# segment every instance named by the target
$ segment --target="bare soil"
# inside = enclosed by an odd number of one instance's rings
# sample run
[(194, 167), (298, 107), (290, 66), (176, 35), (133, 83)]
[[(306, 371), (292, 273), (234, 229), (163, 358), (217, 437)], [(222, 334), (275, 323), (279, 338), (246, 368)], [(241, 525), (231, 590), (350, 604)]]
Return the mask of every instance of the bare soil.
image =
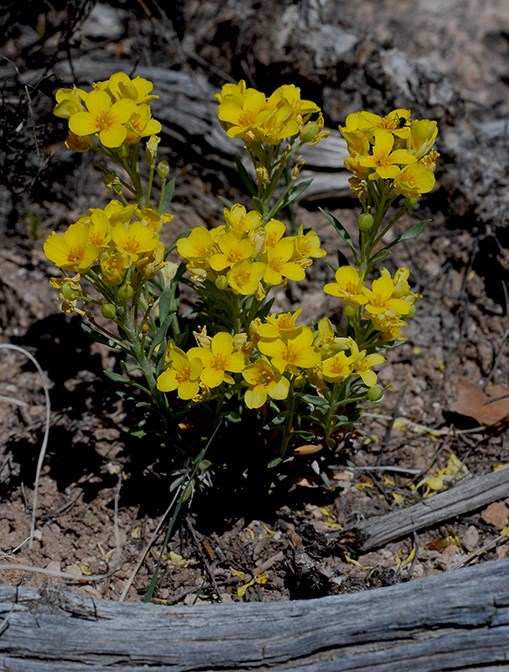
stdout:
[[(464, 406), (472, 385), (487, 396), (493, 383), (509, 394), (508, 315), (507, 143), (487, 131), (509, 119), (506, 67), (509, 50), (509, 12), (498, 3), (426, 2), (324, 2), (281, 3), (277, 16), (264, 15), (251, 3), (196, 3), (189, 0), (165, 16), (154, 3), (91, 3), (70, 35), (64, 29), (67, 10), (61, 8), (20, 17), (12, 8), (4, 44), (4, 128), (13, 127), (0, 141), (12, 143), (0, 168), (11, 176), (0, 192), (2, 245), (0, 249), (0, 340), (30, 350), (44, 371), (51, 395), (51, 427), (39, 485), (35, 539), (29, 543), (36, 466), (44, 434), (46, 411), (41, 376), (20, 351), (0, 349), (0, 582), (13, 585), (68, 584), (77, 590), (111, 599), (142, 600), (155, 571), (159, 572), (154, 599), (167, 604), (247, 600), (289, 600), (364, 590), (507, 556), (509, 498), (368, 553), (360, 553), (355, 539), (331, 545), (330, 538), (358, 522), (433, 495), (429, 480), (455, 455), (469, 474), (482, 474), (509, 463), (508, 413), (488, 422), (482, 402)], [(392, 351), (379, 377), (386, 390), (382, 403), (365, 416), (347, 446), (346, 459), (331, 468), (329, 489), (303, 478), (276, 504), (261, 495), (239, 505), (229, 502), (228, 492), (198, 496), (185, 507), (166, 548), (163, 544), (173, 495), (159, 467), (158, 447), (131, 438), (133, 412), (121, 402), (102, 371), (117, 366), (115, 354), (87, 339), (77, 319), (60, 314), (48, 280), (54, 270), (41, 251), (49, 231), (74, 219), (104, 193), (92, 166), (65, 155), (51, 111), (51, 95), (61, 84), (45, 65), (82, 56), (113, 59), (128, 72), (151, 63), (205, 74), (218, 87), (226, 77), (252, 77), (255, 85), (268, 92), (285, 79), (317, 93), (333, 133), (348, 112), (371, 103), (376, 113), (419, 99), (424, 114), (440, 116), (442, 157), (436, 190), (420, 205), (415, 217), (431, 216), (434, 221), (420, 239), (395, 249), (392, 267), (408, 265), (421, 300), (401, 346)], [(180, 147), (170, 158), (181, 174), (173, 207), (178, 227), (216, 223), (219, 209), (211, 194), (227, 187), (223, 167), (206, 171)], [(291, 25), (294, 10), (304, 22), (304, 9), (309, 22), (320, 20), (359, 37), (357, 46), (331, 64), (306, 69), (296, 41), (280, 39), (271, 53), (264, 37), (276, 26)], [(303, 305), (308, 320), (334, 315), (335, 303), (320, 290), (329, 268), (317, 263), (306, 282), (277, 299), (282, 308)], [(303, 203), (297, 219), (318, 230), (332, 262), (339, 242), (316, 208), (322, 204), (349, 227), (356, 220), (355, 201), (345, 196)], [(453, 94), (433, 99), (428, 88), (405, 92), (409, 73), (387, 73), (387, 63), (407, 63), (411, 72), (428, 72)], [(23, 114), (24, 151), (15, 145), (14, 116)], [(42, 72), (27, 98), (23, 75)], [(451, 471), (443, 487), (452, 487), (457, 475)], [(242, 25), (243, 10), (257, 21)], [(28, 571), (27, 566), (49, 570), (46, 574)]]

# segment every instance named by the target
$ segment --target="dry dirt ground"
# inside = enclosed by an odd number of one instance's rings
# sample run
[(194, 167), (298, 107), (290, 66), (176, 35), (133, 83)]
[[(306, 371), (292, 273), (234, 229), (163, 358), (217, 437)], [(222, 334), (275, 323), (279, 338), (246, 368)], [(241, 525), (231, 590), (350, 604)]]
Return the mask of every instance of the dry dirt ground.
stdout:
[[(368, 553), (359, 553), (354, 542), (331, 544), (330, 539), (358, 521), (409, 505), (450, 486), (464, 474), (484, 474), (509, 463), (507, 398), (486, 406), (488, 399), (509, 394), (508, 237), (507, 222), (509, 9), (498, 2), (325, 2), (278, 3), (261, 13), (262, 2), (181, 2), (168, 17), (152, 2), (95, 3), (74, 1), (71, 10), (41, 2), (23, 17), (12, 3), (4, 20), (2, 148), (0, 283), (1, 342), (26, 348), (43, 368), (51, 396), (51, 427), (39, 485), (35, 537), (29, 542), (36, 465), (43, 438), (46, 412), (41, 376), (20, 351), (0, 349), (0, 583), (27, 585), (63, 582), (95, 596), (140, 600), (145, 595), (163, 549), (154, 599), (171, 605), (210, 601), (298, 599), (362, 590), (446, 571), (468, 564), (504, 557), (509, 549), (509, 497)], [(420, 115), (439, 118), (441, 161), (436, 189), (415, 215), (433, 217), (433, 223), (420, 239), (396, 249), (393, 266), (410, 265), (416, 290), (425, 296), (407, 332), (408, 341), (393, 351), (379, 378), (387, 389), (383, 401), (359, 424), (344, 462), (331, 467), (332, 488), (298, 486), (273, 508), (260, 496), (241, 509), (227, 508), (228, 492), (217, 506), (200, 498), (185, 509), (165, 550), (163, 546), (172, 494), (157, 467), (157, 448), (128, 438), (131, 416), (102, 372), (115, 366), (113, 354), (88, 340), (76, 320), (61, 316), (48, 280), (53, 270), (41, 251), (48, 232), (76, 218), (101, 191), (96, 172), (61, 151), (62, 134), (51, 118), (51, 96), (62, 82), (52, 74), (54, 65), (83, 58), (110, 60), (129, 73), (139, 64), (200, 73), (217, 87), (229, 78), (245, 77), (267, 93), (284, 81), (292, 81), (314, 94), (334, 134), (347, 113), (368, 105), (375, 112), (418, 102)], [(221, 167), (202, 169), (195, 156), (180, 150), (169, 157), (180, 173), (173, 210), (185, 225), (214, 222), (219, 208), (211, 195), (226, 184)], [(336, 199), (329, 193), (323, 201), (304, 202), (297, 215), (304, 224), (317, 228), (332, 259), (337, 240), (316, 211), (318, 204), (330, 209), (348, 226), (355, 220), (354, 201), (343, 193)], [(317, 265), (310, 278), (284, 299), (291, 308), (303, 304), (309, 319), (333, 314), (334, 306), (319, 289), (328, 268)], [(338, 49), (321, 51), (309, 36), (324, 24)], [(437, 485), (436, 474), (449, 466), (444, 483)], [(28, 571), (26, 566), (48, 570), (47, 575)]]

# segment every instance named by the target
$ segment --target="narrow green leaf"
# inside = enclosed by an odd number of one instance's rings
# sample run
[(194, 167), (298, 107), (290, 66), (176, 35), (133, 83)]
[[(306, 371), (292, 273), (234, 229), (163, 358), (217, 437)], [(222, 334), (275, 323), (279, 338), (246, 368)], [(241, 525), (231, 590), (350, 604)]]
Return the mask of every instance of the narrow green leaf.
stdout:
[(314, 181), (311, 177), (310, 179), (304, 180), (295, 185), (289, 192), (282, 204), (281, 208), (287, 207), (291, 203), (301, 196), (301, 195), (310, 185)]
[(159, 209), (161, 213), (166, 212), (172, 200), (175, 188), (175, 178), (171, 179), (165, 186), (164, 196)]
[(241, 160), (237, 157), (235, 157), (235, 161), (238, 173), (243, 183), (246, 187), (251, 195), (251, 196), (255, 196), (257, 193), (257, 186), (247, 171), (244, 165)]
[(378, 263), (389, 256), (391, 249), (401, 242), (414, 239), (422, 233), (432, 221), (431, 219), (425, 219), (415, 224), (383, 248), (375, 255), (370, 260), (371, 263)]
[(320, 211), (332, 225), (338, 234), (349, 247), (353, 252), (355, 261), (357, 261), (357, 250), (355, 244), (352, 239), (346, 228), (342, 224), (336, 217), (322, 208), (319, 208)]
[(105, 336), (91, 327), (85, 323), (81, 323), (81, 327), (84, 332), (91, 338), (95, 341), (99, 343), (120, 351), (123, 351), (123, 349), (119, 344)]
[(105, 370), (104, 372), (107, 377), (111, 380), (118, 383), (126, 384), (130, 384), (133, 382), (128, 378), (120, 374), (110, 371)]
[(421, 234), (428, 226), (432, 221), (432, 219), (424, 219), (410, 227), (407, 231), (403, 232), (399, 237), (398, 242), (407, 240), (411, 240), (415, 238)]
[(280, 464), (283, 460), (283, 458), (279, 457), (276, 458), (272, 460), (267, 464), (267, 468), (271, 469), (274, 468)]

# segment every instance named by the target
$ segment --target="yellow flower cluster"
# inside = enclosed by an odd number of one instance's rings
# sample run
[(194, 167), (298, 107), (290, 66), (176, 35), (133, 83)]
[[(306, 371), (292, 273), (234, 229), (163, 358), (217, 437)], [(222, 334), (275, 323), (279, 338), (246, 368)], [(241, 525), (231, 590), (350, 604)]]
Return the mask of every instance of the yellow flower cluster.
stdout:
[(154, 84), (148, 80), (138, 77), (132, 79), (122, 71), (112, 75), (108, 80), (94, 83), (92, 91), (87, 92), (75, 86), (71, 89), (63, 88), (57, 92), (54, 113), (57, 117), (68, 119), (69, 137), (66, 144), (69, 149), (80, 152), (86, 151), (94, 146), (90, 136), (95, 136), (104, 147), (111, 149), (117, 148), (124, 144), (135, 144), (142, 138), (158, 134), (162, 128), (160, 122), (152, 118), (150, 100), (159, 97), (150, 94)]
[(343, 299), (348, 310), (362, 308), (362, 318), (371, 321), (375, 329), (381, 333), (384, 340), (403, 340), (400, 334), (402, 328), (408, 326), (403, 317), (411, 318), (415, 312), (414, 302), (421, 297), (411, 291), (408, 283), (409, 269), (405, 267), (397, 270), (393, 278), (385, 267), (380, 269), (380, 278), (374, 280), (369, 288), (364, 285), (364, 279), (357, 269), (351, 266), (342, 266), (335, 272), (335, 282), (325, 284), (324, 293)]
[(211, 337), (207, 336), (205, 330), (195, 335), (200, 346), (190, 348), (186, 353), (170, 341), (167, 352), (167, 369), (158, 377), (157, 388), (163, 392), (176, 391), (180, 399), (199, 401), (210, 395), (210, 390), (224, 383), (235, 384), (232, 373), (241, 374), (243, 385), (247, 388), (244, 394), (244, 400), (248, 408), (254, 409), (262, 407), (268, 399), (281, 400), (286, 399), (289, 393), (291, 382), (302, 384), (307, 381), (318, 387), (324, 388), (325, 382), (342, 383), (350, 379), (361, 380), (365, 387), (374, 387), (378, 378), (372, 368), (384, 362), (385, 358), (377, 353), (367, 354), (367, 350), (360, 350), (356, 342), (350, 337), (337, 337), (329, 318), (321, 319), (316, 330), (295, 323), (302, 309), (292, 313), (272, 314), (264, 320), (257, 319), (251, 323), (249, 335), (220, 332)]
[(411, 198), (416, 198), (432, 189), (435, 183), (434, 172), (438, 153), (432, 149), (438, 132), (436, 121), (426, 119), (420, 120), (411, 120), (411, 112), (406, 109), (396, 109), (384, 117), (370, 112), (362, 111), (348, 115), (344, 126), (339, 129), (347, 143), (349, 155), (345, 160), (345, 167), (357, 178), (352, 181), (354, 191), (362, 188), (357, 181), (372, 180), (391, 180), (395, 194)]
[(103, 209), (91, 208), (88, 214), (69, 226), (64, 233), (52, 232), (44, 244), (44, 252), (47, 258), (62, 270), (84, 275), (94, 266), (102, 282), (108, 286), (119, 286), (124, 280), (129, 269), (135, 267), (145, 279), (151, 277), (165, 266), (164, 257), (165, 246), (160, 239), (159, 234), (164, 224), (172, 220), (173, 216), (169, 214), (161, 214), (149, 208), (140, 209), (135, 205), (124, 206), (119, 201), (112, 201)]
[[(221, 124), (229, 137), (242, 139), (248, 146), (257, 143), (272, 145), (279, 145), (282, 140), (299, 136), (302, 142), (314, 144), (327, 135), (323, 130), (323, 118), (319, 107), (311, 101), (301, 99), (299, 88), (294, 85), (284, 85), (279, 87), (268, 97), (263, 93), (253, 88), (246, 87), (246, 81), (242, 80), (237, 84), (225, 84), (216, 98), (219, 103), (218, 116)], [(312, 120), (314, 114), (319, 115)]]
[(305, 278), (305, 269), (313, 263), (313, 259), (324, 257), (327, 252), (321, 248), (318, 235), (314, 231), (304, 232), (302, 225), (295, 236), (285, 236), (286, 226), (280, 220), (272, 219), (264, 225), (261, 214), (256, 211), (247, 211), (241, 204), (236, 204), (230, 209), (225, 208), (224, 213), (225, 224), (210, 231), (202, 226), (192, 229), (188, 237), (177, 240), (177, 252), (187, 261), (187, 268), (194, 280), (202, 282), (206, 280), (214, 283), (220, 289), (231, 289), (235, 293), (245, 296), (254, 295), (260, 300), (266, 295), (266, 287), (285, 284), (288, 280), (299, 281)]

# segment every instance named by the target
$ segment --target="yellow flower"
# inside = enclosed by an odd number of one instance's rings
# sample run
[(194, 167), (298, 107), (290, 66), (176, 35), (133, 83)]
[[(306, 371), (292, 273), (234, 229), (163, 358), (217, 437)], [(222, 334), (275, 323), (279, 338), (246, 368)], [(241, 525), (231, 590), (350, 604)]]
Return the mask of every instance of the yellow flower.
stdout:
[(410, 122), (411, 112), (407, 109), (399, 108), (392, 111), (384, 117), (365, 111), (359, 112), (360, 116), (370, 123), (376, 128), (385, 129), (391, 132), (396, 137), (405, 139), (410, 136)]
[(398, 164), (411, 164), (417, 161), (416, 157), (404, 149), (393, 149), (395, 139), (392, 133), (384, 129), (376, 128), (374, 131), (374, 144), (372, 150), (372, 155), (362, 157), (359, 161), (360, 166), (371, 168), (375, 171), (369, 175), (370, 179), (394, 179), (400, 171)]
[(305, 369), (315, 367), (321, 360), (320, 354), (313, 348), (314, 335), (312, 329), (304, 326), (301, 331), (294, 337), (286, 340), (278, 339), (271, 341), (265, 341), (261, 340), (258, 344), (258, 349), (265, 355), (271, 358), (271, 362), (274, 367), (282, 373), (287, 369), (290, 373), (299, 374), (298, 368), (303, 368)]
[(400, 315), (394, 311), (388, 311), (380, 315), (372, 315), (370, 316), (375, 329), (380, 332), (384, 341), (390, 341), (394, 340), (403, 341), (407, 339), (401, 335), (401, 329), (408, 326), (408, 323), (402, 319)]
[(239, 238), (243, 238), (250, 232), (263, 225), (263, 219), (261, 213), (254, 211), (255, 210), (247, 212), (245, 207), (240, 204), (234, 204), (231, 209), (225, 208), (224, 211), (224, 216), (226, 228), (226, 232), (231, 233)]
[(248, 260), (244, 260), (234, 265), (227, 273), (227, 281), (229, 286), (236, 292), (242, 295), (255, 295), (259, 289), (260, 282), (265, 272), (266, 266), (263, 262), (252, 262)]
[(323, 288), (325, 293), (341, 298), (349, 305), (357, 306), (365, 304), (367, 300), (363, 293), (363, 279), (355, 268), (350, 266), (343, 266), (338, 268), (335, 274), (335, 283), (327, 283)]
[(240, 240), (232, 233), (226, 233), (218, 238), (217, 242), (220, 252), (212, 255), (209, 261), (211, 268), (216, 271), (221, 271), (232, 266), (241, 261), (251, 258), (254, 251), (254, 244), (247, 239)]
[(179, 348), (171, 345), (168, 352), (169, 358), (169, 366), (164, 372), (160, 374), (157, 380), (157, 387), (160, 391), (167, 392), (177, 390), (178, 397), (184, 400), (190, 400), (198, 394), (200, 387), (199, 381), (203, 366), (200, 358), (196, 357), (189, 358), (187, 354)]
[(68, 136), (65, 142), (65, 145), (68, 150), (73, 151), (80, 153), (83, 153), (90, 150), (94, 145), (93, 140), (86, 136), (79, 136), (69, 131)]
[(418, 160), (422, 159), (432, 148), (438, 133), (438, 128), (437, 123), (438, 122), (426, 119), (421, 120), (415, 120), (411, 122), (410, 129), (410, 135), (407, 141), (407, 148), (415, 155)]
[(118, 286), (122, 283), (125, 277), (126, 270), (130, 267), (130, 260), (123, 254), (117, 251), (118, 252), (110, 252), (102, 255), (100, 261), (101, 272), (105, 283), (109, 285)]
[(320, 247), (320, 240), (318, 234), (314, 231), (311, 230), (306, 233), (304, 233), (303, 225), (301, 225), (294, 240), (294, 255), (293, 259), (298, 263), (304, 267), (308, 266), (312, 263), (311, 259), (324, 258), (328, 252)]
[(342, 382), (352, 375), (352, 357), (347, 356), (343, 350), (330, 357), (324, 360), (319, 367), (319, 371), (323, 378), (328, 381), (333, 383)]
[(388, 311), (393, 311), (400, 315), (404, 315), (408, 314), (410, 307), (409, 303), (400, 298), (394, 297), (395, 286), (390, 276), (385, 275), (373, 281), (371, 289), (363, 288), (362, 292), (368, 300), (364, 307), (366, 311), (372, 315), (380, 315)]
[(125, 140), (127, 133), (125, 125), (136, 107), (133, 101), (127, 99), (112, 103), (110, 97), (105, 91), (96, 90), (87, 94), (85, 102), (88, 111), (73, 113), (69, 119), (69, 129), (78, 136), (86, 136), (98, 133), (100, 141), (105, 147), (112, 148), (119, 147)]
[(272, 247), (266, 248), (266, 269), (263, 278), (266, 283), (270, 285), (277, 285), (282, 283), (286, 278), (295, 281), (299, 281), (305, 279), (305, 271), (299, 264), (291, 260), (294, 253), (294, 243), (293, 238), (288, 237), (280, 240)]
[[(111, 200), (106, 206), (103, 211), (110, 221), (111, 226), (120, 222), (125, 223), (129, 223), (137, 209), (137, 205), (135, 204), (125, 206), (116, 200)], [(96, 209), (90, 209), (90, 212), (94, 212)]]
[(314, 347), (318, 349), (323, 360), (331, 357), (338, 352), (346, 349), (349, 345), (350, 339), (346, 337), (340, 337), (336, 336), (334, 328), (329, 318), (325, 317), (318, 322), (317, 329), (315, 334)]
[(435, 177), (433, 173), (420, 163), (417, 163), (407, 166), (394, 178), (394, 190), (396, 194), (400, 194), (406, 197), (413, 198), (418, 198), (421, 194), (431, 192), (435, 183)]
[(54, 115), (60, 118), (69, 119), (74, 114), (85, 110), (84, 104), (83, 102), (86, 96), (86, 92), (74, 86), (72, 89), (62, 88), (58, 90), (55, 96), (57, 103), (53, 111)]
[(52, 232), (43, 247), (46, 257), (57, 266), (63, 269), (76, 273), (85, 273), (93, 264), (97, 259), (99, 255), (99, 251), (97, 247), (89, 244), (89, 226), (84, 222), (79, 222), (71, 224), (63, 234), (59, 234)]
[(359, 376), (367, 387), (373, 387), (377, 382), (377, 377), (376, 372), (372, 371), (372, 367), (381, 364), (385, 361), (385, 357), (378, 353), (374, 353), (367, 355), (365, 350), (360, 351), (357, 343), (352, 339), (350, 339), (350, 346), (353, 371), (355, 373)]
[(111, 228), (109, 220), (102, 209), (91, 209), (89, 229), (89, 242), (90, 244), (100, 248), (106, 247), (109, 243), (111, 239)]
[(240, 137), (247, 143), (260, 140), (260, 135), (259, 128), (263, 126), (265, 122), (272, 113), (272, 110), (266, 108), (266, 98), (264, 94), (252, 88), (248, 88), (242, 93), (231, 95), (223, 95), (219, 105), (218, 114), (219, 119), (226, 131), (228, 137)]
[(278, 145), (283, 139), (295, 136), (299, 133), (299, 127), (296, 116), (291, 107), (287, 106), (281, 108), (275, 109), (259, 126), (257, 130), (261, 140), (267, 144)]
[(214, 239), (211, 232), (203, 226), (198, 226), (191, 230), (189, 236), (179, 239), (176, 244), (178, 254), (185, 259), (208, 259), (214, 252), (213, 246), (214, 244)]
[(96, 83), (93, 88), (107, 90), (115, 100), (129, 99), (139, 105), (148, 103), (151, 100), (160, 97), (156, 95), (149, 95), (153, 87), (153, 83), (145, 78), (137, 77), (131, 80), (129, 76), (122, 72), (114, 73), (107, 81)]
[(268, 99), (268, 105), (275, 105), (282, 104), (286, 106), (290, 106), (295, 113), (303, 117), (308, 116), (313, 113), (319, 113), (320, 109), (316, 104), (309, 100), (302, 100), (300, 96), (300, 88), (292, 84), (279, 86)]
[(150, 107), (147, 105), (137, 105), (126, 124), (126, 129), (127, 131), (126, 142), (131, 143), (138, 142), (141, 137), (154, 136), (161, 132), (162, 128), (161, 123), (152, 117)]
[(150, 208), (136, 209), (136, 218), (157, 234), (160, 233), (164, 225), (170, 222), (175, 218), (171, 213), (160, 213)]
[(115, 225), (112, 230), (111, 235), (112, 240), (115, 244), (118, 251), (125, 255), (129, 259), (134, 262), (138, 261), (141, 256), (156, 249), (160, 242), (158, 238), (152, 230), (140, 222), (137, 221), (127, 226), (121, 223)]
[(266, 360), (261, 358), (254, 363), (243, 370), (242, 375), (249, 387), (245, 394), (244, 399), (247, 407), (251, 409), (256, 409), (262, 407), (266, 402), (268, 397), (277, 400), (282, 400), (287, 398), (290, 385), (289, 380), (285, 377)]
[(284, 235), (286, 231), (286, 227), (284, 223), (280, 221), (275, 219), (271, 219), (264, 227), (265, 231), (265, 248), (270, 248), (275, 246), (281, 239)]
[(233, 384), (235, 380), (225, 372), (240, 373), (245, 367), (245, 361), (244, 354), (239, 351), (234, 351), (234, 339), (229, 333), (221, 332), (214, 335), (211, 340), (210, 348), (197, 347), (189, 350), (188, 357), (197, 357), (201, 360), (203, 367), (200, 376), (202, 381), (207, 387), (212, 388), (219, 386), (224, 381)]
[(303, 325), (296, 325), (296, 321), (302, 312), (303, 308), (299, 308), (295, 312), (291, 313), (290, 312), (272, 315), (270, 315), (266, 318), (265, 323), (260, 323), (256, 325), (255, 330), (258, 338), (267, 339), (275, 339), (280, 338), (286, 340), (295, 336), (302, 331)]

